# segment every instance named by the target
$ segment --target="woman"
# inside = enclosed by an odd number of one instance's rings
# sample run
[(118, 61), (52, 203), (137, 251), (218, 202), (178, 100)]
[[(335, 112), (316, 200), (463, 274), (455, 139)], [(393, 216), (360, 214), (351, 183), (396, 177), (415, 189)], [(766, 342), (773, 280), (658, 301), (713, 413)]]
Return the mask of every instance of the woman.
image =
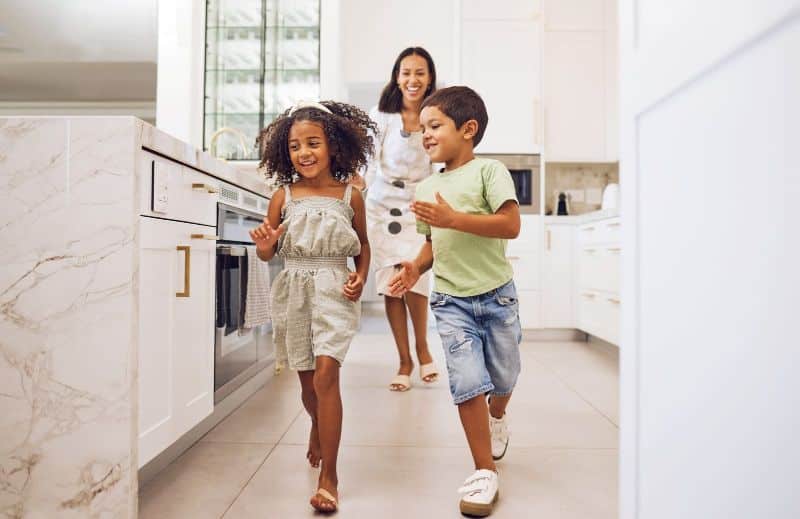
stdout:
[(395, 266), (400, 260), (414, 259), (425, 238), (417, 233), (415, 218), (409, 209), (417, 184), (432, 173), (432, 165), (423, 147), (419, 117), (422, 101), (436, 89), (436, 73), (432, 58), (424, 48), (410, 46), (400, 53), (393, 66), (390, 80), (382, 91), (378, 106), (370, 110), (370, 116), (378, 125), (378, 134), (375, 140), (375, 154), (366, 171), (365, 178), (368, 188), (366, 199), (369, 241), (372, 245), (375, 280), (378, 294), (384, 296), (386, 312), (399, 354), (400, 366), (396, 376), (391, 380), (390, 389), (394, 391), (405, 391), (411, 388), (410, 376), (414, 367), (410, 352), (407, 320), (410, 315), (414, 333), (417, 358), (420, 364), (420, 379), (426, 383), (432, 383), (439, 377), (426, 341), (428, 298), (430, 291), (430, 273), (426, 274), (402, 299), (388, 296), (387, 283), (395, 271)]

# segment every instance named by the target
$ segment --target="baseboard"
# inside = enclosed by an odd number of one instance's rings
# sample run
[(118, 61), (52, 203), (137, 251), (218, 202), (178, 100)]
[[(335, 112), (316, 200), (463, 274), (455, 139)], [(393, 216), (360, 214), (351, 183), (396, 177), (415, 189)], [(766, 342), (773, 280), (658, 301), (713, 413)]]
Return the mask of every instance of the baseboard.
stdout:
[(536, 342), (583, 342), (587, 340), (587, 334), (577, 329), (523, 329), (523, 341)]
[(274, 362), (270, 362), (264, 369), (260, 371), (221, 401), (215, 405), (213, 412), (196, 426), (185, 434), (169, 447), (139, 469), (138, 474), (139, 489), (144, 486), (171, 463), (192, 446), (266, 384), (274, 375)]

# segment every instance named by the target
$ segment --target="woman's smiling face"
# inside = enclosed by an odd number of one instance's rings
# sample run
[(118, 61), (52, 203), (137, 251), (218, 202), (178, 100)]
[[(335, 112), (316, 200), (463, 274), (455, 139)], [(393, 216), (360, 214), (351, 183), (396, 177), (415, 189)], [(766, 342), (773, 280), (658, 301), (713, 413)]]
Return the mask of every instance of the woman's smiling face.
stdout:
[(289, 131), (288, 140), (289, 153), (291, 161), (298, 174), (307, 179), (312, 179), (324, 174), (330, 175), (330, 158), (329, 145), (325, 133), (321, 124), (306, 120), (294, 121)]
[(405, 101), (414, 104), (422, 102), (431, 83), (431, 77), (426, 59), (421, 56), (412, 53), (401, 60), (397, 78), (397, 82)]

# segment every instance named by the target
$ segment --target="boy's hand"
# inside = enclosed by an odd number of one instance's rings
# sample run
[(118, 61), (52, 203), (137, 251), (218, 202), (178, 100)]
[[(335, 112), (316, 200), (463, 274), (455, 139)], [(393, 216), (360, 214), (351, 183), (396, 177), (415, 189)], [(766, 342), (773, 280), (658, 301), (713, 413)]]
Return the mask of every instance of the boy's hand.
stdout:
[(411, 210), (419, 220), (433, 227), (446, 228), (454, 228), (456, 221), (458, 212), (454, 210), (440, 194), (436, 191), (435, 195), (437, 203), (433, 203), (420, 201), (416, 201), (411, 204)]
[(356, 272), (349, 272), (347, 281), (344, 286), (343, 292), (346, 298), (354, 302), (360, 298), (364, 285), (364, 281), (361, 275)]
[(404, 261), (400, 263), (400, 270), (389, 280), (388, 285), (389, 295), (395, 297), (401, 297), (407, 292), (416, 284), (420, 277), (420, 273), (415, 264), (409, 261)]
[(268, 218), (264, 218), (263, 223), (249, 232), (250, 236), (253, 240), (256, 246), (257, 250), (267, 251), (272, 249), (279, 238), (284, 233), (285, 229), (284, 225), (279, 225), (277, 229), (272, 228), (269, 223)]

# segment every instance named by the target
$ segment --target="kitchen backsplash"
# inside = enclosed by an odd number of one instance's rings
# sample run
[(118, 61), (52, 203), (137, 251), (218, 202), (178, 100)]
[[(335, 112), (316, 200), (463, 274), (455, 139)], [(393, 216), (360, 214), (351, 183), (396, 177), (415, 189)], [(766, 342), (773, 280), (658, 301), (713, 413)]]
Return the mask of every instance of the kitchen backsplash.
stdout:
[(603, 190), (608, 183), (619, 183), (619, 171), (618, 164), (594, 164), (590, 163), (582, 164), (546, 163), (545, 196), (545, 214), (554, 214), (558, 193), (563, 192), (568, 196), (570, 214), (582, 214), (600, 209)]

